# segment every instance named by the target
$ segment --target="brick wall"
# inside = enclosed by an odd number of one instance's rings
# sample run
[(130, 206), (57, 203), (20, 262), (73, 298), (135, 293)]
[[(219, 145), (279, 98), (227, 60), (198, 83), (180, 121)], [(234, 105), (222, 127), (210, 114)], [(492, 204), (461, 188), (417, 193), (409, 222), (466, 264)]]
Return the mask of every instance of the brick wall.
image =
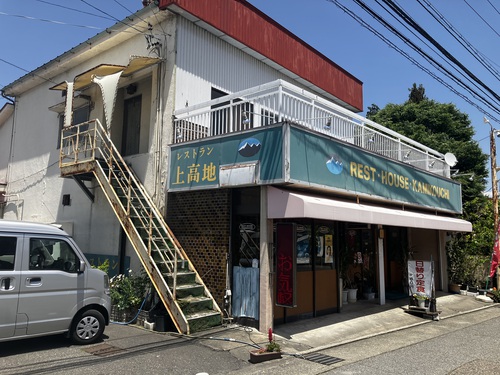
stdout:
[(218, 189), (177, 193), (169, 193), (167, 200), (167, 222), (176, 237), (188, 255), (203, 280), (222, 309), (226, 283), (226, 256), (229, 250), (230, 223), (231, 189)]

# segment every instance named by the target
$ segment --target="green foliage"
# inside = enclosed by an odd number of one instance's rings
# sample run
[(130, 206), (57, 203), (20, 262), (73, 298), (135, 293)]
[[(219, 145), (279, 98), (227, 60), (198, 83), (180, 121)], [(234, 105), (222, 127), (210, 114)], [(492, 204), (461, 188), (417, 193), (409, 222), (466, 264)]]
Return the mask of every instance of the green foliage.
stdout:
[(495, 288), (493, 288), (493, 289), (487, 292), (487, 296), (491, 298), (495, 303), (499, 303), (500, 301), (500, 291)]
[(453, 103), (439, 103), (426, 97), (425, 90), (422, 85), (413, 84), (407, 101), (402, 104), (389, 104), (382, 110), (373, 104), (366, 116), (376, 122), (444, 154), (450, 152), (456, 156), (458, 162), (454, 169), (458, 169), (460, 174), (474, 173), (474, 179), (470, 181), (468, 176), (458, 177), (454, 179), (462, 184), (463, 218), (473, 224), (473, 233), (456, 233), (448, 245), (449, 275), (452, 282), (470, 283), (475, 286), (484, 281), (482, 273), (484, 259), (489, 259), (494, 241), (493, 208), (490, 199), (482, 195), (485, 188), (485, 179), (488, 175), (488, 155), (483, 153), (477, 141), (473, 141), (474, 130), (467, 114), (461, 113)]
[(281, 351), (281, 347), (280, 346), (277, 342), (273, 340), (274, 341), (269, 342), (266, 346), (266, 352), (279, 352)]
[(120, 310), (135, 309), (139, 308), (145, 297), (150, 283), (149, 278), (145, 275), (133, 275), (131, 271), (128, 276), (121, 274), (110, 279), (110, 296), (113, 304)]
[(96, 267), (93, 266), (93, 268), (96, 268), (108, 274), (109, 268), (109, 259), (106, 259), (105, 261)]

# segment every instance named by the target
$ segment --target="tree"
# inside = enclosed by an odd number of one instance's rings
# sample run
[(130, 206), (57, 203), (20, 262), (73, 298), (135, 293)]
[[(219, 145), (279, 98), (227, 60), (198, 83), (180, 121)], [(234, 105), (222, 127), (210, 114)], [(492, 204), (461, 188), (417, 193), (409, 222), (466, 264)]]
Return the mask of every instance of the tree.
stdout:
[[(366, 117), (444, 154), (450, 152), (457, 157), (458, 162), (454, 169), (458, 169), (460, 174), (474, 173), (474, 178), (470, 181), (470, 175), (458, 177), (457, 180), (462, 183), (463, 201), (467, 202), (481, 195), (485, 188), (485, 179), (488, 175), (487, 162), (489, 156), (483, 153), (478, 143), (472, 139), (475, 133), (467, 114), (461, 113), (453, 103), (439, 103), (426, 97), (424, 88), (420, 85), (413, 84), (408, 100), (402, 104), (388, 104), (385, 108), (374, 111), (370, 110)], [(378, 107), (373, 104), (371, 108)]]
[(454, 167), (461, 174), (473, 174), (473, 180), (469, 179), (469, 175), (455, 178), (462, 184), (463, 204), (463, 218), (471, 222), (473, 226), (473, 233), (457, 233), (449, 244), (448, 249), (453, 250), (453, 255), (449, 251), (448, 256), (453, 266), (461, 272), (469, 263), (478, 264), (471, 261), (471, 257), (481, 260), (487, 258), (491, 252), (494, 236), (492, 208), (490, 200), (482, 194), (485, 189), (485, 179), (488, 174), (488, 155), (483, 153), (478, 143), (472, 139), (475, 133), (467, 114), (461, 113), (453, 103), (439, 103), (426, 97), (424, 86), (414, 84), (410, 91), (408, 100), (402, 104), (389, 104), (382, 110), (373, 104), (367, 114), (368, 118), (376, 122), (444, 154), (450, 152), (456, 156), (458, 163)]

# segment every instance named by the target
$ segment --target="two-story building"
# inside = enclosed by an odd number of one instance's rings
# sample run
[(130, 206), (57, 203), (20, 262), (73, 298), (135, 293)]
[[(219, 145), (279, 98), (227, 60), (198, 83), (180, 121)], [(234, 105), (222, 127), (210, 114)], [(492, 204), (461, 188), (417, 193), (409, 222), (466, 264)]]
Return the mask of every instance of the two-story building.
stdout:
[(265, 330), (277, 323), (341, 311), (343, 282), (358, 290), (355, 298), (377, 298), (382, 305), (390, 293), (405, 293), (408, 282), (405, 269), (408, 257), (435, 261), (435, 288), (447, 290), (445, 245), (450, 232), (471, 230), (471, 223), (455, 218), (462, 210), (460, 185), (449, 178), (454, 156), (442, 154), (358, 115), (363, 109), (362, 82), (244, 0), (160, 0), (75, 47), (3, 88), (3, 93), (13, 101), (0, 110), (0, 211), (2, 218), (55, 223), (70, 233), (94, 263), (110, 258), (112, 274), (145, 268), (179, 332), (191, 332), (220, 322), (220, 316), (238, 319)]

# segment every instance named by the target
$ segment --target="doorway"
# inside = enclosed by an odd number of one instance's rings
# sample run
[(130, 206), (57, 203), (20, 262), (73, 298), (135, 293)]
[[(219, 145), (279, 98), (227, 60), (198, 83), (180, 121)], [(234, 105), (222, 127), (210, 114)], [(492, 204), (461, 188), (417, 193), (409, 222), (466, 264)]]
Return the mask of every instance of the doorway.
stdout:
[(141, 95), (125, 100), (124, 105), (124, 123), (123, 127), (122, 150), (122, 155), (125, 156), (139, 153), (140, 139), (141, 117), (142, 96)]

